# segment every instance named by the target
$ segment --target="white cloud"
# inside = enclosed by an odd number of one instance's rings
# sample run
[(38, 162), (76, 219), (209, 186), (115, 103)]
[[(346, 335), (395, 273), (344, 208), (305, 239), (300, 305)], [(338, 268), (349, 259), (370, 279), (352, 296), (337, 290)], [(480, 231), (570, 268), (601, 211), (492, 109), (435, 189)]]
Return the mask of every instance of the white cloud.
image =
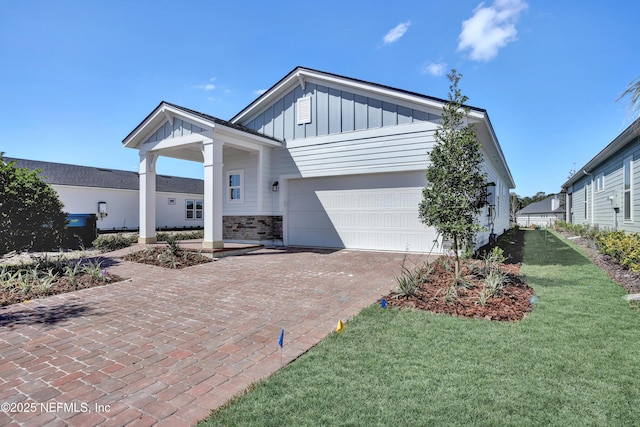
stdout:
[(213, 77), (209, 79), (209, 83), (202, 84), (200, 85), (196, 85), (195, 87), (202, 90), (207, 91), (211, 91), (216, 89), (216, 86), (212, 83), (217, 78)]
[(520, 15), (529, 6), (522, 0), (495, 0), (491, 6), (486, 6), (482, 2), (475, 8), (473, 16), (462, 23), (462, 30), (459, 36), (458, 51), (470, 50), (470, 59), (478, 61), (489, 61), (497, 55), (500, 48), (517, 39), (517, 31), (515, 25)]
[(386, 33), (383, 39), (383, 44), (385, 45), (393, 43), (400, 39), (406, 32), (411, 24), (408, 20), (407, 22), (401, 23)]
[(265, 89), (257, 89), (259, 90), (255, 90), (254, 93), (257, 96), (259, 96), (263, 94), (268, 90)]
[(424, 65), (421, 69), (421, 73), (424, 74), (430, 74), (437, 77), (445, 74), (446, 67), (446, 63), (431, 63)]

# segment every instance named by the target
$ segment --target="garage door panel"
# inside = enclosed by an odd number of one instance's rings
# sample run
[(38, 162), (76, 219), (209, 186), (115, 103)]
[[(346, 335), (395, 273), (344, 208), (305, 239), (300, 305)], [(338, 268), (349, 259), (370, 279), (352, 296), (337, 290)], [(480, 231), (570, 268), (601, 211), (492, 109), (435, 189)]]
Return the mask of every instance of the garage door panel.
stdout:
[[(418, 206), (422, 197), (422, 187), (414, 185), (425, 175), (420, 172), (414, 173), (367, 175), (350, 177), (312, 178), (292, 180), (289, 182), (287, 223), (289, 245), (388, 250), (427, 252), (431, 250), (435, 236), (433, 229), (428, 229), (418, 220)], [(397, 187), (404, 182), (412, 186)]]

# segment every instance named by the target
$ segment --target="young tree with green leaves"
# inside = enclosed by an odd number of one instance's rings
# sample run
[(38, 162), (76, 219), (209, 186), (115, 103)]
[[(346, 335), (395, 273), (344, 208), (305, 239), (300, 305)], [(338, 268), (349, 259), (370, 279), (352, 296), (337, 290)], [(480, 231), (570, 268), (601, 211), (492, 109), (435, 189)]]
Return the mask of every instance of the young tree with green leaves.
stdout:
[(66, 213), (62, 211), (63, 205), (56, 192), (50, 185), (43, 181), (40, 175), (41, 171), (15, 167), (15, 162), (4, 163), (3, 154), (0, 151), (0, 254), (31, 248), (44, 250), (54, 248), (63, 242), (66, 232)]
[(452, 240), (455, 257), (455, 274), (458, 279), (460, 270), (459, 250), (465, 247), (472, 241), (476, 233), (484, 228), (477, 222), (479, 213), (487, 198), (487, 184), (486, 177), (481, 168), (483, 157), (474, 129), (467, 121), (469, 110), (464, 104), (468, 98), (462, 94), (458, 86), (461, 76), (454, 68), (448, 75), (450, 82), (449, 102), (443, 107), (442, 124), (435, 133), (436, 143), (429, 155), (430, 161), (426, 172), (427, 184), (423, 190), (423, 199), (419, 206), (419, 216), (424, 225), (434, 227), (443, 238)]

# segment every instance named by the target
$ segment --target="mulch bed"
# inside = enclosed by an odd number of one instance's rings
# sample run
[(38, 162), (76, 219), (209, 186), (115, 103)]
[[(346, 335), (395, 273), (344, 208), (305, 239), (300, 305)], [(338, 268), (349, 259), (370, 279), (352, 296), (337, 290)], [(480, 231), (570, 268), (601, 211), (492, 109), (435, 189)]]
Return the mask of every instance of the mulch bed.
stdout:
[(75, 285), (71, 282), (69, 278), (65, 276), (58, 277), (47, 291), (39, 290), (37, 284), (33, 286), (31, 292), (26, 293), (17, 287), (7, 287), (3, 285), (0, 289), (0, 307), (46, 297), (59, 294), (106, 285), (124, 280), (122, 277), (108, 273), (103, 281), (93, 279), (88, 274), (84, 274), (77, 276)]
[(533, 289), (526, 285), (519, 274), (520, 265), (500, 265), (506, 274), (507, 282), (504, 289), (495, 297), (489, 297), (484, 305), (480, 304), (480, 293), (483, 287), (482, 278), (472, 274), (470, 267), (479, 261), (474, 261), (462, 267), (463, 285), (455, 286), (457, 297), (448, 299), (446, 295), (453, 281), (453, 273), (442, 266), (443, 261), (433, 263), (434, 268), (427, 282), (422, 284), (414, 296), (409, 297), (401, 296), (393, 292), (386, 296), (389, 305), (398, 307), (424, 310), (440, 314), (500, 321), (515, 321), (523, 319), (532, 309), (531, 299), (534, 295)]
[(122, 259), (129, 261), (168, 268), (180, 269), (206, 263), (213, 262), (212, 258), (200, 253), (183, 250), (179, 250), (175, 255), (170, 254), (166, 247), (151, 247), (125, 255)]
[[(500, 266), (507, 275), (508, 283), (496, 298), (489, 298), (484, 306), (479, 303), (479, 293), (483, 286), (481, 279), (472, 275), (470, 268), (476, 261), (472, 261), (464, 268), (462, 274), (468, 285), (456, 287), (457, 297), (450, 299), (444, 298), (453, 280), (453, 273), (438, 262), (433, 263), (434, 270), (429, 277), (429, 281), (423, 284), (413, 297), (399, 296), (396, 292), (392, 292), (385, 297), (389, 305), (404, 308), (424, 310), (436, 313), (472, 318), (479, 318), (497, 321), (514, 321), (521, 320), (533, 309), (534, 291), (523, 280), (520, 270), (524, 248), (524, 230), (518, 230), (511, 240), (502, 241), (500, 245), (508, 259)], [(570, 237), (572, 242), (583, 249), (592, 262), (604, 270), (608, 276), (629, 293), (640, 293), (640, 273), (631, 271), (623, 267), (614, 259), (599, 252), (591, 240), (564, 233), (565, 237)]]
[(422, 284), (414, 296), (409, 297), (401, 296), (394, 291), (385, 297), (389, 305), (404, 308), (424, 310), (436, 313), (471, 318), (475, 318), (499, 321), (517, 321), (523, 319), (533, 308), (534, 290), (525, 283), (520, 275), (520, 270), (524, 248), (524, 231), (518, 230), (510, 240), (504, 240), (498, 245), (503, 249), (506, 261), (498, 266), (506, 275), (506, 284), (503, 290), (499, 292), (497, 296), (488, 298), (484, 305), (480, 304), (480, 293), (483, 288), (482, 277), (472, 273), (473, 265), (477, 266), (482, 262), (477, 260), (466, 261), (463, 265), (462, 274), (464, 286), (456, 286), (457, 298), (446, 298), (447, 292), (454, 280), (454, 276), (450, 268), (442, 267), (447, 263), (452, 263), (453, 259), (443, 257), (440, 261), (432, 262), (433, 270), (427, 282)]

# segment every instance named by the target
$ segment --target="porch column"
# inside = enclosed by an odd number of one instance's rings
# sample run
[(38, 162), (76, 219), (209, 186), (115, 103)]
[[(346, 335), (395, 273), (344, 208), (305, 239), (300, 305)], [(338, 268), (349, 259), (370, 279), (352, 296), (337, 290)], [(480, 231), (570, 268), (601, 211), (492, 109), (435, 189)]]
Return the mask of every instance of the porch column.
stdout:
[(140, 153), (139, 186), (139, 237), (138, 242), (144, 244), (156, 242), (156, 178), (155, 165), (157, 157), (154, 153)]
[(223, 142), (216, 140), (203, 141), (202, 149), (204, 158), (204, 233), (203, 248), (208, 249), (224, 248), (223, 237), (223, 215), (222, 211), (223, 197)]

